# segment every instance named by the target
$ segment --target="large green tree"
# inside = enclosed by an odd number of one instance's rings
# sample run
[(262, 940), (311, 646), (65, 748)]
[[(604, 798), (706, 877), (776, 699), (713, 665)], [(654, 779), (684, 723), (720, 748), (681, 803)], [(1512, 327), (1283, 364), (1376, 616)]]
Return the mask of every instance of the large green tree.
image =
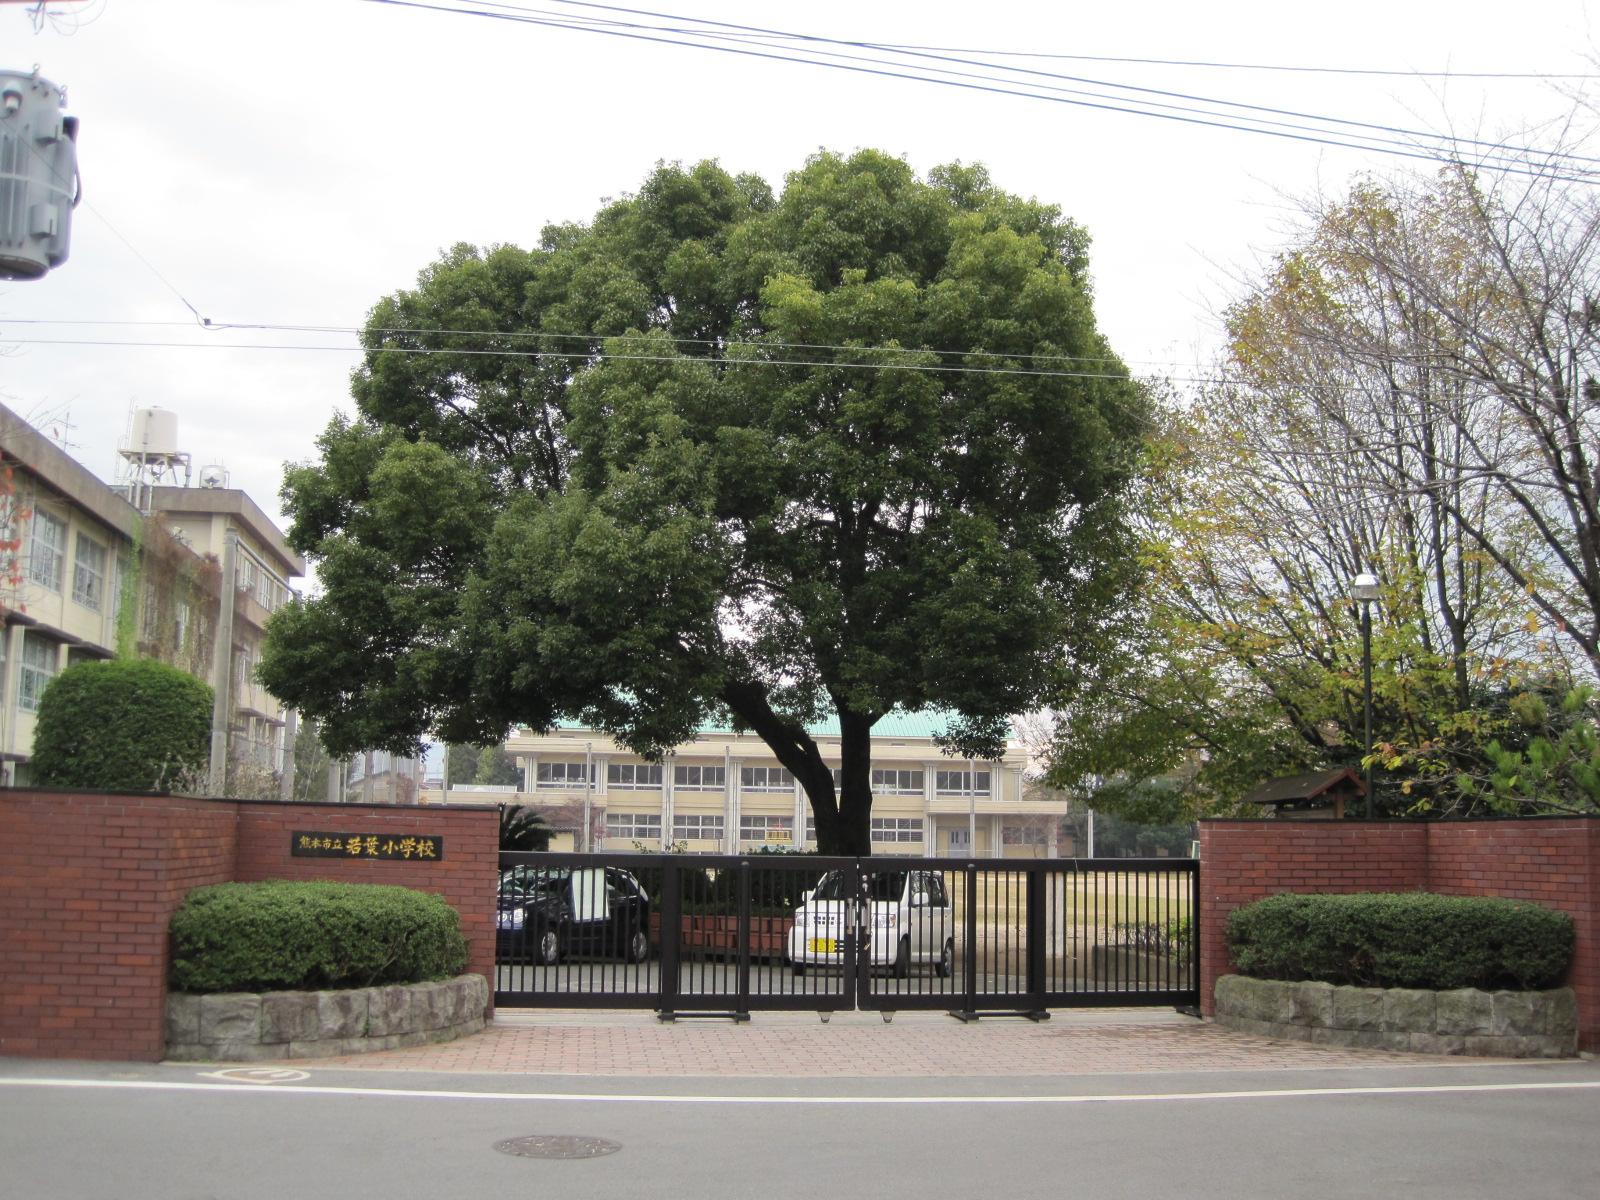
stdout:
[[(372, 312), (352, 389), (360, 415), (335, 420), (320, 439), (321, 460), (290, 469), (284, 489), (293, 545), (317, 562), (323, 593), (274, 617), (261, 673), (275, 693), (321, 720), (330, 747), (410, 749), (430, 729), (454, 742), (493, 743), (514, 723), (546, 728), (560, 715), (580, 716), (646, 756), (659, 756), (719, 711), (762, 738), (808, 792), (824, 850), (869, 850), (871, 726), (894, 708), (950, 710), (949, 747), (960, 755), (997, 755), (1009, 716), (1035, 704), (1059, 666), (1099, 638), (1129, 575), (1122, 507), (1146, 421), (1143, 398), (1094, 326), (1084, 232), (1053, 207), (999, 191), (979, 166), (941, 166), (922, 179), (896, 157), (817, 153), (775, 194), (764, 182), (707, 164), (657, 167), (637, 195), (606, 205), (590, 224), (547, 227), (537, 250), (457, 248)], [(841, 724), (840, 788), (805, 724), (831, 711)]]

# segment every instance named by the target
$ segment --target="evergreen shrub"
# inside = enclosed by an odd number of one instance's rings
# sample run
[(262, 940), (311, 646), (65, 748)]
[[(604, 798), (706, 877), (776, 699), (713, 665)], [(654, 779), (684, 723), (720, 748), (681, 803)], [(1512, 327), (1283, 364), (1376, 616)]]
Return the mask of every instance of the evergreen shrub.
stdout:
[(1281, 894), (1237, 909), (1228, 918), (1225, 934), (1232, 960), (1241, 973), (1263, 979), (1324, 981), (1332, 984), (1443, 990), (1463, 988), (1530, 990), (1557, 986), (1565, 973), (1574, 950), (1574, 925), (1569, 916), (1530, 902), (1488, 897), (1460, 897), (1421, 893), (1363, 893), (1340, 895)]
[(435, 895), (397, 886), (307, 881), (271, 881), (259, 883), (228, 883), (192, 890), (171, 919), (172, 963), (168, 982), (175, 991), (202, 993), (332, 989), (419, 982), (454, 977), (464, 969), (469, 953), (457, 910)]
[(213, 691), (207, 684), (175, 668), (152, 660), (114, 660), (76, 663), (49, 682), (40, 701), (32, 753), (32, 780), (38, 786), (121, 792), (167, 791), (186, 773), (201, 769), (209, 759)]

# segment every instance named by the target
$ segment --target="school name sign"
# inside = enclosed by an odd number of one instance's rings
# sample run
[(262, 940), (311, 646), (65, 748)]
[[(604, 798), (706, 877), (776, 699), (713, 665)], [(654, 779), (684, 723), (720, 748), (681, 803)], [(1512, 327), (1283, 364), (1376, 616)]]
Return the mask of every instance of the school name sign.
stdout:
[(309, 831), (292, 831), (290, 856), (371, 860), (438, 861), (444, 857), (443, 837), (435, 835), (406, 835)]

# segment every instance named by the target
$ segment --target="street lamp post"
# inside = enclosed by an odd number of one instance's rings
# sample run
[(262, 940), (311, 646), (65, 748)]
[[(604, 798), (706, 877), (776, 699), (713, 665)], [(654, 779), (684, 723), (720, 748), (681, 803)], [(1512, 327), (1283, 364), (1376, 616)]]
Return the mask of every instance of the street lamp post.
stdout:
[(1379, 582), (1375, 574), (1362, 571), (1353, 581), (1352, 594), (1361, 607), (1363, 653), (1365, 762), (1364, 767), (1365, 801), (1365, 817), (1370, 820), (1374, 817), (1372, 754), (1373, 749), (1372, 726), (1371, 604), (1379, 599)]

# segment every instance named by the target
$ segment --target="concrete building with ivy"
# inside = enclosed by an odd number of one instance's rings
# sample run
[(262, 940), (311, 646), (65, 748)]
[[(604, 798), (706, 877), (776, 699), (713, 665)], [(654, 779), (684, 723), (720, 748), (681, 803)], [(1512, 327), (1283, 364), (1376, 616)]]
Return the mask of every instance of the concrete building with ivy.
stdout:
[(53, 676), (78, 661), (126, 656), (151, 657), (178, 667), (220, 689), (216, 736), (224, 751), (231, 790), (264, 790), (283, 768), (289, 714), (253, 680), (266, 617), (289, 598), (291, 585), (306, 569), (270, 519), (241, 491), (224, 487), (163, 487), (123, 491), (109, 486), (14, 412), (0, 404), (0, 760), (0, 780), (26, 784), (38, 701)]

